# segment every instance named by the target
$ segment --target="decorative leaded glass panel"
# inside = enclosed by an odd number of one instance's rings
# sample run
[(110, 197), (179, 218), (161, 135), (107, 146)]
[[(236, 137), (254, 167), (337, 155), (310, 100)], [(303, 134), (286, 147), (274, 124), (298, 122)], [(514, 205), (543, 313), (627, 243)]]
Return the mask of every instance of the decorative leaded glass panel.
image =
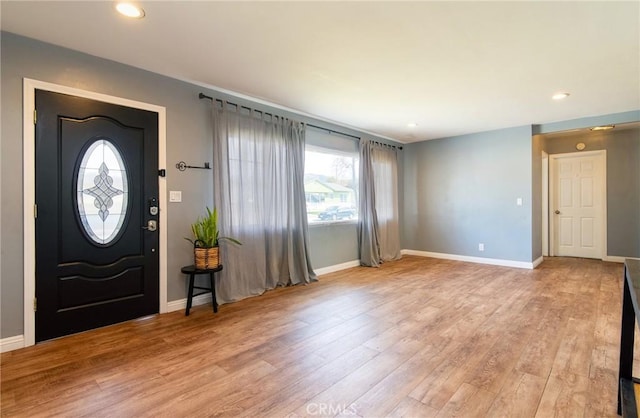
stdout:
[(82, 157), (77, 178), (77, 197), (76, 202), (80, 219), (83, 227), (88, 236), (95, 242), (101, 244), (107, 244), (114, 240), (118, 234), (124, 222), (128, 204), (128, 190), (127, 173), (120, 153), (112, 143), (104, 138), (93, 143), (87, 150)]

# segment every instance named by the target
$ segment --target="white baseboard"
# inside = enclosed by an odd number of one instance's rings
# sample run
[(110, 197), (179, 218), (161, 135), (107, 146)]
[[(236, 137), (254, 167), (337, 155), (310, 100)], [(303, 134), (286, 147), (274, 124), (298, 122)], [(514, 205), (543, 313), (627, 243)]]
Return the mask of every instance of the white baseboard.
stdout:
[(534, 262), (525, 262), (510, 260), (496, 259), (450, 254), (413, 250), (405, 249), (400, 252), (404, 255), (411, 255), (434, 258), (450, 260), (476, 263), (528, 269), (533, 269), (542, 261), (542, 256)]
[(534, 269), (541, 264), (544, 260), (543, 256), (540, 256), (539, 258), (535, 260), (532, 264), (532, 268)]
[[(187, 298), (177, 300), (168, 302), (167, 307), (168, 308), (167, 312), (172, 312), (181, 310), (185, 310), (187, 305)], [(192, 299), (192, 307), (200, 305), (209, 304), (211, 303), (211, 293), (206, 293), (208, 294), (204, 294), (196, 296)]]
[(360, 266), (360, 260), (352, 260), (352, 261), (316, 269), (313, 270), (318, 276), (346, 269)]
[(0, 339), (0, 352), (4, 353), (10, 351), (22, 348), (24, 347), (24, 335), (18, 335), (10, 337)]
[(605, 256), (603, 259), (603, 261), (620, 263), (624, 263), (625, 260), (628, 259), (640, 260), (639, 258), (631, 257), (611, 256)]

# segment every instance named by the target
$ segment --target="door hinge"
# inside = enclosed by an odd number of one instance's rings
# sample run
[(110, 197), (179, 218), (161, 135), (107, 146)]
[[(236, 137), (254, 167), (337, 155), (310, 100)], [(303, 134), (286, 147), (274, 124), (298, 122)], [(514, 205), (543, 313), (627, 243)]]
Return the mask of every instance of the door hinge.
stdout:
[(37, 310), (37, 298), (34, 297), (33, 302), (33, 309), (35, 313)]
[(38, 213), (38, 211), (37, 204), (34, 204), (34, 218), (37, 219)]
[(37, 111), (38, 110), (34, 109), (33, 118), (34, 126), (37, 122)]

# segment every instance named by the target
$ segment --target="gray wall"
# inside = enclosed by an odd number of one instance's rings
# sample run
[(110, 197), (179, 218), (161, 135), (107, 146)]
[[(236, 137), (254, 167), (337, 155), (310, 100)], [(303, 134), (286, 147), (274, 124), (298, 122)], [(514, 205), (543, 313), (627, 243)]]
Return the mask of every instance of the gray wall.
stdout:
[[(403, 248), (424, 251), (527, 262), (532, 261), (532, 137), (531, 126), (520, 127), (428, 141), (406, 145), (404, 153), (404, 197)], [(478, 251), (479, 242), (485, 243), (485, 252)], [(517, 197), (523, 198), (523, 206), (516, 206)]]
[[(168, 220), (168, 301), (177, 300), (186, 297), (185, 280), (180, 273), (181, 266), (192, 262), (192, 250), (183, 237), (188, 236), (190, 223), (204, 212), (205, 206), (212, 205), (212, 172), (201, 170), (178, 171), (174, 164), (181, 160), (196, 164), (211, 160), (212, 147), (211, 134), (210, 102), (196, 99), (199, 92), (266, 110), (331, 129), (359, 136), (356, 131), (253, 103), (190, 84), (128, 66), (8, 33), (1, 32), (1, 135), (2, 139), (0, 160), (1, 200), (0, 239), (2, 251), (0, 273), (0, 338), (23, 334), (23, 277), (22, 112), (22, 78), (29, 78), (164, 106), (167, 110), (167, 190), (182, 190), (183, 203), (169, 203), (167, 208)], [(317, 227), (311, 231), (311, 255), (315, 269), (357, 259), (357, 243), (354, 225), (339, 225), (325, 228)], [(389, 143), (380, 137), (374, 139)]]
[(577, 152), (575, 146), (579, 142), (583, 142), (586, 146), (585, 151), (600, 150), (607, 150), (607, 251), (609, 256), (632, 257), (640, 257), (640, 128), (618, 130), (622, 127), (610, 131), (570, 133), (555, 136), (551, 135), (543, 139), (543, 145), (546, 151), (550, 154)]
[(324, 267), (356, 260), (359, 260), (357, 233), (357, 226), (355, 222), (350, 223), (341, 223), (330, 225), (311, 225), (309, 228), (311, 261), (314, 268)]

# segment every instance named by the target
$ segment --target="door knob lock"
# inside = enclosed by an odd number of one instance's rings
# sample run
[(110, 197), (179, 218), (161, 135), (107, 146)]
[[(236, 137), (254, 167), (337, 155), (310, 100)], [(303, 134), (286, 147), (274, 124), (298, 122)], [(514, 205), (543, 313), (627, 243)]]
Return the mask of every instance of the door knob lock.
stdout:
[(142, 226), (144, 227), (141, 228), (152, 232), (157, 230), (157, 221), (155, 220), (149, 220), (146, 227)]

